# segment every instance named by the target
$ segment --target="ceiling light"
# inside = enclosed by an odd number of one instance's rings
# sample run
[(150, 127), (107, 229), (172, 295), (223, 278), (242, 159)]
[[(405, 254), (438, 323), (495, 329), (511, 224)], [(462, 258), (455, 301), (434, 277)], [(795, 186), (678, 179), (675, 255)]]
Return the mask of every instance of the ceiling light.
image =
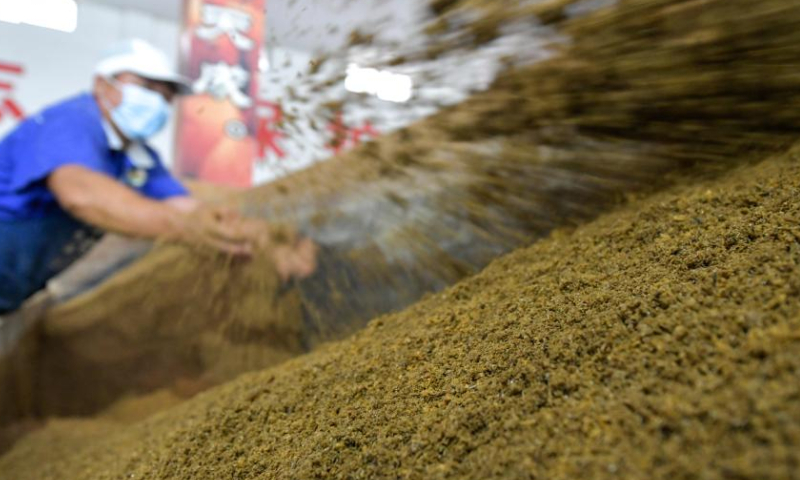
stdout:
[(356, 64), (349, 64), (347, 71), (347, 75), (345, 81), (345, 88), (349, 91), (356, 93), (364, 93), (374, 95), (382, 100), (400, 103), (407, 102), (413, 96), (413, 81), (410, 76), (379, 70), (372, 68), (364, 68), (360, 67)]
[(0, 21), (10, 23), (31, 25), (70, 33), (75, 31), (77, 27), (78, 8), (75, 0), (0, 0)]

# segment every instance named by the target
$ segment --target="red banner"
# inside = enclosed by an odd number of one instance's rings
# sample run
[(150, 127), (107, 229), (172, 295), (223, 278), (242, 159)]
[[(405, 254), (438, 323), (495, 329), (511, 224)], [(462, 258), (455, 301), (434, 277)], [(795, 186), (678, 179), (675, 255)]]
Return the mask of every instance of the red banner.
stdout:
[(258, 142), (259, 120), (256, 114), (258, 87), (258, 60), (264, 37), (266, 0), (185, 0), (185, 21), (181, 57), (181, 71), (194, 82), (195, 95), (183, 98), (180, 102), (176, 146), (176, 161), (177, 173), (182, 176), (231, 186), (246, 187), (252, 185), (253, 165), (258, 155)]

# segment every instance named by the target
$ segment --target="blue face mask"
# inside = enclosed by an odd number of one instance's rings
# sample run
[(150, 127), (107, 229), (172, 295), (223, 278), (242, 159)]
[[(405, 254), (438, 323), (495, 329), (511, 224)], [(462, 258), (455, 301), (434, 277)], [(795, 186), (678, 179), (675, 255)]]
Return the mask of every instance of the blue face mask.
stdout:
[(130, 140), (141, 141), (151, 137), (164, 127), (169, 117), (170, 111), (170, 106), (162, 95), (139, 85), (127, 83), (117, 84), (122, 93), (122, 102), (110, 112), (111, 118), (120, 131)]

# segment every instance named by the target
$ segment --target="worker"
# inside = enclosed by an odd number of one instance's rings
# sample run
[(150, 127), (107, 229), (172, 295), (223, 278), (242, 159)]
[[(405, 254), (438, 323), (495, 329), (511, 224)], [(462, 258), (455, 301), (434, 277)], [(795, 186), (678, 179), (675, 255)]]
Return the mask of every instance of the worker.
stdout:
[[(186, 188), (169, 173), (157, 153), (145, 142), (165, 127), (174, 97), (191, 92), (187, 81), (175, 71), (162, 51), (139, 39), (124, 42), (113, 49), (96, 67), (92, 91), (69, 98), (27, 118), (0, 142), (0, 314), (15, 310), (30, 296), (44, 287), (49, 280), (76, 260), (103, 231), (138, 238), (159, 239), (205, 245), (234, 256), (249, 256), (265, 232), (232, 212), (212, 209), (190, 195)], [(314, 269), (313, 249), (308, 241), (302, 241), (292, 251), (284, 250), (277, 264), (282, 277), (306, 276)]]

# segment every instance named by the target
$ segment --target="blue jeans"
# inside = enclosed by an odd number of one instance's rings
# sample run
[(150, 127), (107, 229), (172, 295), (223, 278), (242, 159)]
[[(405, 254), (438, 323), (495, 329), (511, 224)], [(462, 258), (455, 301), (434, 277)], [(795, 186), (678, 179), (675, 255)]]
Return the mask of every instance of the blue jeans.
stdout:
[(99, 236), (98, 232), (75, 219), (64, 212), (59, 212), (45, 218), (14, 221), (0, 221), (0, 314), (16, 310), (30, 296), (45, 287), (47, 281), (62, 271), (92, 247)]

